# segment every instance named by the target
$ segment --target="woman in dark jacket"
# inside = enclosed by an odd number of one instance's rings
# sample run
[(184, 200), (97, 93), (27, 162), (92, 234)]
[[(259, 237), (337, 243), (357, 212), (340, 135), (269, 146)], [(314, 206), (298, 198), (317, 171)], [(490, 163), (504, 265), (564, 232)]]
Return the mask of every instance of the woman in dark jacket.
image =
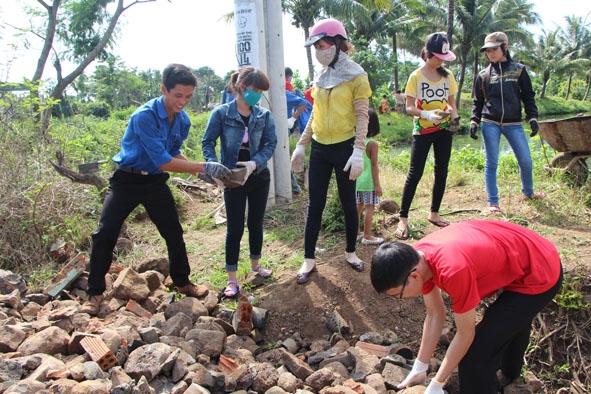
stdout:
[(473, 91), (473, 104), (470, 129), (470, 135), (473, 139), (477, 139), (476, 133), (478, 124), (482, 123), (482, 134), (484, 142), (486, 159), (485, 168), (485, 182), (490, 213), (501, 214), (497, 181), (497, 174), (500, 138), (501, 134), (505, 136), (517, 158), (522, 186), (521, 190), (524, 199), (542, 199), (547, 196), (542, 192), (534, 192), (531, 154), (521, 121), (521, 102), (524, 106), (526, 115), (532, 131), (530, 137), (536, 136), (538, 129), (537, 118), (538, 112), (535, 102), (531, 81), (524, 65), (512, 61), (508, 49), (508, 36), (502, 32), (493, 32), (486, 37), (484, 45), (479, 51), (484, 52), (491, 63), (488, 67), (480, 72), (475, 79)]

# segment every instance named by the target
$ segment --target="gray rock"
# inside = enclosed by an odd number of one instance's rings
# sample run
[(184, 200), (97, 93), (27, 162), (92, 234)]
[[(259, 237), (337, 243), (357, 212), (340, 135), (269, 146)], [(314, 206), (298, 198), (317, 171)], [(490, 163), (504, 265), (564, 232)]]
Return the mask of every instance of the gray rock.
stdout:
[(28, 290), (27, 286), (22, 276), (6, 270), (0, 268), (0, 294), (11, 294), (16, 288), (22, 297)]
[(129, 268), (126, 268), (120, 272), (117, 278), (113, 284), (113, 296), (119, 299), (126, 300), (132, 299), (136, 301), (141, 301), (145, 299), (149, 296), (150, 292), (147, 281), (135, 271)]
[(137, 380), (144, 376), (148, 382), (155, 378), (160, 373), (162, 365), (173, 350), (168, 345), (161, 343), (154, 343), (141, 346), (133, 351), (125, 364), (124, 369), (129, 376)]
[(379, 374), (371, 374), (366, 377), (366, 384), (373, 388), (376, 392), (378, 394), (386, 394), (387, 390), (384, 380), (384, 378)]
[(15, 383), (9, 387), (6, 393), (15, 394), (37, 394), (42, 390), (46, 389), (46, 384), (42, 382), (32, 379), (25, 379)]
[(59, 379), (54, 381), (50, 383), (48, 388), (52, 393), (59, 394), (70, 394), (74, 386), (75, 386), (79, 383), (74, 380), (65, 378)]
[(316, 391), (320, 391), (323, 387), (331, 386), (336, 379), (336, 374), (331, 370), (327, 368), (323, 368), (314, 372), (305, 379), (305, 384), (312, 388)]
[(14, 360), (6, 359), (0, 359), (0, 382), (15, 381), (20, 380), (23, 375), (23, 368), (21, 364)]
[(89, 380), (82, 382), (78, 384), (72, 388), (71, 394), (110, 394), (111, 389), (112, 385), (107, 379), (102, 379), (98, 380)]
[(30, 355), (38, 353), (53, 355), (60, 353), (67, 353), (69, 334), (60, 328), (52, 326), (27, 338), (18, 346), (17, 351), (25, 355)]
[(163, 324), (162, 329), (162, 334), (168, 336), (184, 337), (190, 329), (191, 330), (193, 323), (191, 318), (185, 312), (180, 312), (172, 316)]
[(135, 268), (138, 273), (143, 273), (149, 271), (156, 271), (162, 274), (166, 278), (169, 274), (169, 263), (167, 258), (160, 258), (156, 259), (150, 259), (144, 260), (138, 264)]
[(24, 340), (26, 336), (26, 332), (15, 326), (11, 326), (5, 325), (0, 327), (0, 352), (4, 353), (11, 352), (15, 351), (20, 345)]
[(272, 387), (277, 385), (279, 374), (278, 372), (272, 365), (264, 363), (253, 363), (248, 366), (253, 375), (253, 379), (252, 390), (260, 393), (264, 393)]
[(164, 314), (167, 320), (171, 318), (179, 313), (183, 313), (190, 317), (193, 324), (197, 321), (200, 316), (208, 316), (208, 311), (201, 301), (199, 299), (191, 297), (186, 297), (181, 300), (173, 303), (169, 305)]
[(212, 358), (218, 358), (222, 352), (224, 347), (225, 333), (217, 331), (193, 329), (188, 332), (185, 338), (186, 341), (196, 343), (200, 353), (204, 354)]
[(195, 383), (192, 383), (184, 393), (185, 394), (208, 394), (211, 392), (210, 391), (203, 387)]
[(314, 372), (310, 366), (303, 361), (298, 358), (287, 351), (283, 350), (282, 353), (281, 360), (287, 369), (292, 373), (298, 378), (304, 381)]
[(298, 389), (303, 387), (303, 382), (290, 372), (285, 371), (280, 373), (278, 378), (277, 385), (282, 389), (287, 392), (294, 393)]
[(370, 374), (377, 372), (377, 368), (380, 364), (380, 360), (377, 356), (373, 355), (354, 347), (350, 347), (347, 352), (352, 355), (355, 359), (355, 367), (350, 377), (356, 381), (362, 381)]
[(401, 383), (410, 371), (408, 369), (395, 365), (396, 364), (387, 363), (384, 367), (382, 372), (382, 376), (385, 384), (388, 389), (395, 389), (397, 385)]

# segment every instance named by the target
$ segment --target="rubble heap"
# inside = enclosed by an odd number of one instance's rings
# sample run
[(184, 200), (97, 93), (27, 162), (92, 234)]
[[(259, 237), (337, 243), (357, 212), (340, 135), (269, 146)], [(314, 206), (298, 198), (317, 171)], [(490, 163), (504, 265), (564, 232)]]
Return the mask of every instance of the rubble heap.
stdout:
[[(96, 318), (78, 311), (86, 297), (87, 272), (80, 270), (80, 256), (74, 264), (66, 265), (41, 294), (30, 294), (22, 276), (0, 269), (0, 393), (85, 393), (141, 394), (156, 393), (187, 394), (245, 392), (269, 393), (382, 394), (395, 389), (409, 372), (414, 356), (409, 348), (398, 343), (394, 332), (362, 334), (354, 344), (347, 340), (348, 326), (336, 312), (328, 322), (334, 333), (330, 338), (310, 340), (295, 333), (281, 342), (264, 344), (264, 327), (268, 314), (263, 310), (252, 306), (252, 324), (246, 331), (241, 316), (223, 305), (214, 291), (200, 299), (187, 297), (180, 299), (178, 294), (169, 290), (168, 263), (166, 259), (147, 260), (133, 268), (114, 268), (107, 276), (106, 297)], [(536, 378), (530, 378), (527, 385), (512, 385), (504, 388), (505, 393), (532, 393), (542, 385)], [(426, 386), (417, 386), (397, 391), (402, 394), (423, 393)], [(457, 392), (457, 381), (451, 377), (446, 388), (450, 394)], [(431, 359), (430, 373), (436, 371), (439, 361)]]

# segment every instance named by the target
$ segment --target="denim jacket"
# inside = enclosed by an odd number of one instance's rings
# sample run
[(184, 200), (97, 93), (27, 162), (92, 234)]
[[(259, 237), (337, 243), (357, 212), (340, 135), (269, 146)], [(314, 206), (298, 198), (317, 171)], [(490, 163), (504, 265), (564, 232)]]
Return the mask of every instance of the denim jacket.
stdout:
[[(245, 129), (245, 124), (237, 110), (236, 101), (234, 100), (229, 103), (218, 106), (211, 113), (202, 142), (202, 149), (205, 160), (218, 162), (215, 148), (218, 138), (220, 139), (220, 155), (221, 163), (230, 169), (235, 168), (238, 160), (238, 155)], [(270, 111), (260, 106), (252, 106), (248, 125), (249, 139), (250, 160), (255, 162), (257, 166), (255, 175), (267, 167), (267, 163), (274, 153), (277, 143), (274, 119)]]

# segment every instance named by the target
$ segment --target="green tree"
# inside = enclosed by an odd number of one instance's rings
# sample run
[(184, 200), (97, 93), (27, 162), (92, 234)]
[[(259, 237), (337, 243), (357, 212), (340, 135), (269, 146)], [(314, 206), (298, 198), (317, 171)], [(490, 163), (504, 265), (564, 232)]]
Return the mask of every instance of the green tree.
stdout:
[(576, 74), (588, 72), (590, 63), (589, 59), (589, 55), (591, 51), (591, 34), (589, 30), (589, 23), (582, 17), (573, 15), (565, 18), (567, 23), (566, 28), (559, 33), (564, 47), (566, 51), (566, 57), (568, 61), (568, 65), (565, 71), (568, 75), (568, 85), (565, 97), (568, 101), (571, 89), (570, 89), (573, 78)]
[[(128, 9), (137, 4), (152, 2), (156, 0), (89, 0), (53, 0), (49, 2), (38, 0), (43, 10), (31, 10), (31, 15), (42, 20), (35, 26), (40, 30), (31, 32), (43, 40), (43, 45), (38, 58), (36, 68), (31, 79), (37, 87), (30, 93), (38, 97), (38, 88), (52, 50), (54, 54), (53, 63), (56, 73), (56, 84), (51, 89), (49, 95), (51, 99), (62, 99), (64, 90), (83, 73), (86, 67), (96, 59), (106, 58), (107, 51), (114, 42), (114, 36), (119, 18)], [(41, 130), (44, 136), (49, 126), (51, 110), (43, 111)], [(62, 68), (62, 63), (65, 59), (76, 64), (74, 69), (68, 74), (64, 75)], [(115, 7), (110, 7), (110, 3), (115, 3)]]

